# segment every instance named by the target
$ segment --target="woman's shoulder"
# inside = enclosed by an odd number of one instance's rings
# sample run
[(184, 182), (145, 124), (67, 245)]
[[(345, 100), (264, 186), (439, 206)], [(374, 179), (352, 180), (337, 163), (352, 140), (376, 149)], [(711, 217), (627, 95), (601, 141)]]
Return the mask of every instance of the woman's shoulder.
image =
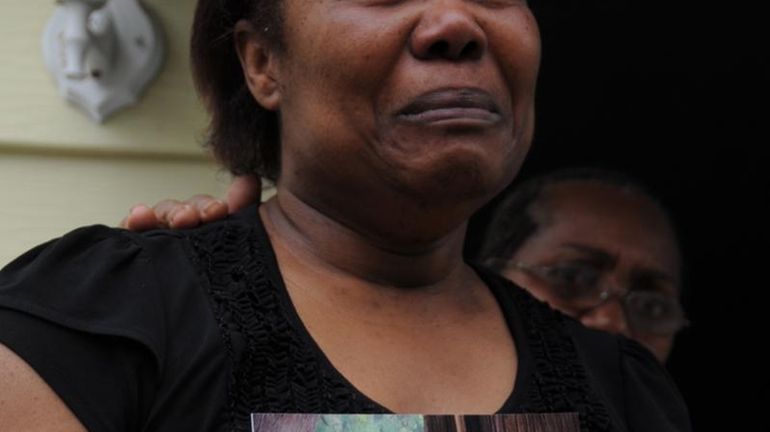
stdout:
[[(54, 390), (85, 424), (100, 431), (105, 425), (123, 422), (123, 407), (136, 407), (129, 417), (146, 420), (148, 415), (158, 415), (157, 421), (171, 428), (165, 421), (211, 425), (218, 423), (227, 380), (227, 355), (205, 273), (201, 267), (206, 254), (215, 257), (238, 254), (227, 249), (228, 236), (238, 237), (248, 230), (247, 223), (231, 220), (188, 231), (159, 230), (137, 233), (101, 226), (84, 227), (41, 245), (22, 255), (0, 271), (0, 342), (18, 353)], [(188, 396), (209, 393), (210, 407), (192, 415), (176, 416), (187, 408)], [(94, 395), (109, 391), (108, 384), (116, 389), (125, 388), (120, 397), (110, 398), (112, 410), (99, 406)], [(163, 405), (165, 410), (152, 414), (151, 404)], [(85, 367), (82, 374), (72, 373)], [(93, 380), (89, 373), (102, 378)]]
[(565, 321), (567, 329), (574, 340), (577, 349), (592, 384), (612, 407), (614, 412), (631, 430), (682, 431), (691, 431), (691, 426), (687, 407), (675, 384), (664, 367), (650, 351), (637, 342), (626, 337), (588, 328), (577, 321), (567, 317)]
[(225, 220), (190, 230), (155, 230), (139, 233), (98, 225), (78, 228), (58, 238), (40, 245), (23, 254), (0, 270), (0, 307), (21, 308), (28, 312), (50, 316), (67, 314), (66, 320), (74, 323), (80, 318), (104, 315), (106, 327), (117, 308), (138, 311), (147, 311), (168, 303), (174, 297), (189, 293), (200, 277), (200, 259), (206, 255), (214, 259), (240, 256), (238, 249), (248, 248), (248, 242), (262, 243), (267, 239), (247, 210)]
[(651, 430), (656, 427), (660, 430), (665, 430), (658, 425), (667, 425), (671, 430), (684, 431), (691, 430), (689, 412), (682, 396), (673, 380), (665, 368), (659, 362), (650, 351), (635, 341), (618, 335), (622, 359), (621, 364), (621, 369), (627, 405), (635, 407), (627, 413), (628, 422), (638, 430)]
[[(156, 353), (160, 351), (164, 341), (158, 339), (157, 332), (147, 326), (160, 325), (166, 313), (164, 306), (169, 305), (169, 298), (182, 295), (181, 290), (188, 289), (195, 276), (184, 256), (183, 235), (171, 232), (153, 232), (140, 234), (98, 225), (78, 229), (36, 247), (17, 258), (0, 271), (0, 307), (20, 312), (76, 330), (94, 334), (121, 336), (138, 341)], [(163, 279), (166, 274), (174, 274), (180, 283), (166, 284)]]
[[(121, 429), (117, 426), (152, 420), (164, 429), (190, 429), (213, 430), (225, 420), (222, 416), (230, 373), (230, 350), (239, 347), (223, 332), (221, 308), (226, 299), (236, 298), (232, 290), (248, 259), (248, 250), (270, 250), (267, 246), (252, 243), (266, 240), (255, 220), (247, 215), (237, 215), (227, 220), (184, 231), (159, 230), (137, 233), (101, 226), (83, 227), (41, 245), (22, 255), (0, 271), (0, 343), (14, 351), (46, 381), (86, 426), (93, 430)], [(189, 403), (206, 393), (206, 408), (189, 413)], [(109, 394), (112, 388), (121, 396), (107, 396), (109, 403), (96, 396)], [(156, 412), (153, 406), (165, 407)]]
[(230, 262), (234, 269), (249, 249), (270, 250), (265, 245), (267, 238), (256, 216), (256, 209), (252, 208), (226, 219), (191, 230), (156, 230), (139, 233), (98, 225), (80, 228), (34, 248), (15, 259), (0, 271), (0, 308), (18, 311), (79, 331), (120, 336), (135, 340), (148, 347), (157, 355), (168, 344), (158, 336), (171, 331), (170, 327), (180, 323), (173, 317), (190, 316), (189, 310), (211, 313), (210, 309), (208, 280), (223, 275), (224, 263)]

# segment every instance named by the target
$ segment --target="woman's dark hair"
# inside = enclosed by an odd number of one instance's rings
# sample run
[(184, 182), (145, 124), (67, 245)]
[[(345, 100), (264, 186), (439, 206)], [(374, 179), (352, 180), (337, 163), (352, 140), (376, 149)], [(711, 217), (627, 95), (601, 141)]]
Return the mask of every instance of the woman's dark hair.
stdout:
[(234, 27), (239, 20), (248, 19), (275, 49), (283, 49), (282, 36), (282, 9), (280, 0), (199, 0), (196, 8), (191, 39), (191, 59), (193, 76), (198, 91), (211, 117), (206, 144), (221, 163), (235, 175), (255, 174), (273, 180), (277, 180), (280, 164), (280, 133), (277, 113), (263, 108), (253, 98), (246, 84), (234, 42)]
[(520, 184), (505, 192), (505, 195), (493, 211), (491, 221), (485, 230), (483, 240), (476, 261), (498, 272), (502, 270), (506, 262), (510, 260), (516, 252), (539, 228), (538, 221), (532, 214), (532, 205), (540, 202), (547, 187), (566, 182), (577, 181), (593, 182), (617, 187), (632, 194), (646, 198), (660, 209), (673, 227), (673, 221), (666, 209), (654, 195), (640, 182), (626, 174), (602, 169), (582, 167), (554, 171), (531, 179)]

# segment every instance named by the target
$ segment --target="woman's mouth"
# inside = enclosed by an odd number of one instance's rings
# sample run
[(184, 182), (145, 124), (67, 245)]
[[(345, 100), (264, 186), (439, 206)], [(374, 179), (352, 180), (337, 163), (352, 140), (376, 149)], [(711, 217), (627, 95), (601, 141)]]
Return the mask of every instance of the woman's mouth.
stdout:
[(397, 117), (403, 121), (428, 125), (476, 127), (488, 126), (499, 122), (501, 117), (498, 107), (489, 93), (475, 88), (445, 88), (428, 92), (419, 96), (398, 112)]

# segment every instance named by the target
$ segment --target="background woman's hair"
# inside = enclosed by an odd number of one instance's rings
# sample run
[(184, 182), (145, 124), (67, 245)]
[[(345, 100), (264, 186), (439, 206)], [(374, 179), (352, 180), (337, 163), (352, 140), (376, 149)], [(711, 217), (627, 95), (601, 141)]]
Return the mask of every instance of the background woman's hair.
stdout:
[(199, 0), (196, 8), (191, 39), (191, 59), (193, 76), (198, 91), (211, 117), (206, 143), (220, 163), (236, 175), (255, 174), (273, 180), (277, 180), (280, 164), (280, 135), (278, 113), (262, 108), (252, 96), (246, 84), (235, 46), (234, 35), (235, 24), (242, 19), (248, 19), (274, 49), (283, 50), (283, 24), (281, 0)]
[(532, 206), (540, 201), (548, 187), (571, 181), (592, 182), (616, 187), (628, 193), (646, 198), (660, 209), (673, 227), (674, 223), (667, 210), (656, 197), (639, 181), (623, 173), (603, 169), (587, 167), (580, 167), (558, 170), (533, 178), (510, 189), (494, 209), (492, 218), (484, 233), (483, 240), (476, 261), (499, 272), (528, 238), (538, 231), (540, 221), (532, 215)]

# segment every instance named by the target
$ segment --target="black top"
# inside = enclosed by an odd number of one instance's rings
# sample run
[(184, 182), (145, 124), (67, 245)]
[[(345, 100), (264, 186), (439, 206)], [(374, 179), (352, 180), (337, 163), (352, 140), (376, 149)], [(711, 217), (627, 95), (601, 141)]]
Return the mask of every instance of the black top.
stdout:
[[(389, 410), (360, 392), (335, 369), (302, 324), (285, 289), (269, 240), (254, 206), (229, 219), (190, 231), (156, 231), (140, 234), (98, 226), (83, 228), (31, 250), (0, 271), (0, 340), (31, 365), (90, 431), (248, 430), (248, 414), (254, 412), (343, 413), (383, 413)], [(519, 360), (515, 388), (499, 412), (578, 412), (583, 431), (689, 431), (687, 410), (667, 374), (648, 351), (628, 339), (591, 330), (547, 307), (508, 281), (481, 269), (477, 271), (497, 298), (516, 343)]]

